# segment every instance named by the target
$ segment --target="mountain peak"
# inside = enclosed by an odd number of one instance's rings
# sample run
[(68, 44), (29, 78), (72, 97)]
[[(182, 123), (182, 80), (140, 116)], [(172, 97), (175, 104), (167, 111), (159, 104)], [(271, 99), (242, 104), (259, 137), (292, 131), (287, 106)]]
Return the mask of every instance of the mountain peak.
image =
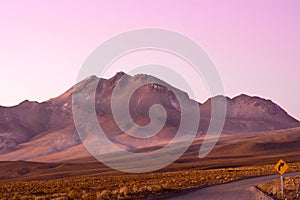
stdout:
[(119, 80), (122, 76), (127, 75), (127, 74), (122, 71), (118, 71), (120, 72), (117, 72), (114, 76), (109, 79), (110, 80)]
[(232, 100), (249, 100), (251, 99), (256, 100), (260, 100), (269, 101), (271, 100), (266, 99), (256, 96), (251, 96), (243, 93), (233, 98)]
[(244, 104), (250, 106), (256, 107), (261, 109), (265, 112), (269, 113), (270, 115), (274, 115), (280, 113), (287, 113), (276, 104), (272, 101), (268, 99), (266, 99), (259, 97), (255, 96), (251, 96), (244, 94), (242, 94), (232, 99), (235, 103), (242, 104)]

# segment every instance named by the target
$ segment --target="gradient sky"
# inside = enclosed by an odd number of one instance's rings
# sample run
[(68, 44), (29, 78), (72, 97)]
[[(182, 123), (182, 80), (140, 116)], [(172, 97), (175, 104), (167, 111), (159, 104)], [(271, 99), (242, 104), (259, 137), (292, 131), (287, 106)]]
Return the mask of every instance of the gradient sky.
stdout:
[[(230, 98), (242, 93), (259, 96), (270, 99), (277, 103), (293, 116), (300, 119), (300, 96), (299, 92), (300, 52), (300, 1), (296, 0), (278, 1), (274, 0), (240, 1), (232, 1), (228, 0), (212, 1), (151, 0), (147, 1), (141, 0), (79, 1), (75, 0), (65, 1), (38, 1), (28, 0), (24, 1), (6, 0), (0, 0), (0, 64), (1, 68), (0, 89), (0, 105), (14, 105), (26, 99), (41, 101), (57, 96), (73, 85), (81, 66), (89, 54), (104, 41), (121, 32), (147, 27), (157, 27), (169, 29), (185, 34), (202, 46), (214, 62), (223, 80), (226, 93)], [(197, 99), (202, 103), (207, 97)]]

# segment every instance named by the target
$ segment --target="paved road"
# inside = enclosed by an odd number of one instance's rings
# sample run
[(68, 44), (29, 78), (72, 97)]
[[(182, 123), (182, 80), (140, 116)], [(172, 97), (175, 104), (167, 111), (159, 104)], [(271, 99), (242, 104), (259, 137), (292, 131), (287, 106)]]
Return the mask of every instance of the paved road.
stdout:
[[(279, 179), (279, 175), (273, 175), (269, 176), (265, 176), (256, 178), (251, 178), (239, 181), (237, 181), (225, 184), (213, 186), (201, 189), (198, 190), (193, 192), (181, 195), (176, 197), (170, 198), (170, 200), (226, 200), (254, 200), (261, 199), (258, 195), (258, 194), (252, 186), (255, 186), (259, 184), (259, 183), (268, 182), (275, 179)], [(289, 173), (291, 174), (287, 174), (284, 176), (289, 176), (300, 175), (300, 173)]]

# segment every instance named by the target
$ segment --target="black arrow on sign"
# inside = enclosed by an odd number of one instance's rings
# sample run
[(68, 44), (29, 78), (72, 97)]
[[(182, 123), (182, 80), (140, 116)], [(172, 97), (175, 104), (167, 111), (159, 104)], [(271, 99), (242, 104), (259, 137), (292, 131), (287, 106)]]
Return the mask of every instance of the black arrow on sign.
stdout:
[(278, 171), (281, 171), (281, 167), (284, 167), (284, 163), (282, 161), (278, 167)]

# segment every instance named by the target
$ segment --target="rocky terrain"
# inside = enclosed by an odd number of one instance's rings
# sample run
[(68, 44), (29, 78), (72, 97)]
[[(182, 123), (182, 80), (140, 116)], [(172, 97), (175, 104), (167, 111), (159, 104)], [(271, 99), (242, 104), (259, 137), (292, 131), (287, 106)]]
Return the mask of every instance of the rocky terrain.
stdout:
[[(88, 152), (84, 148), (76, 130), (73, 119), (72, 106), (83, 108), (94, 97), (96, 117), (108, 138), (121, 148), (131, 151), (141, 150), (153, 147), (159, 147), (169, 142), (175, 136), (182, 115), (178, 97), (184, 100), (186, 105), (197, 105), (200, 110), (199, 128), (196, 134), (199, 140), (205, 135), (210, 121), (212, 98), (208, 100), (202, 104), (190, 99), (187, 94), (152, 76), (140, 74), (132, 77), (120, 71), (113, 77), (109, 79), (104, 79), (93, 76), (87, 78), (57, 97), (41, 103), (26, 100), (13, 107), (0, 107), (0, 160), (36, 160), (48, 162), (72, 160), (89, 156)], [(232, 135), (239, 136), (244, 134), (286, 129), (299, 127), (300, 123), (272, 101), (257, 97), (251, 97), (243, 94), (231, 99), (220, 96), (212, 97), (216, 99), (226, 98), (227, 111), (224, 128), (222, 135)], [(116, 96), (121, 99), (138, 84), (146, 81), (150, 82), (138, 88), (133, 94), (129, 102), (130, 115), (135, 124), (130, 124), (127, 129), (134, 132), (136, 125), (144, 126), (150, 123), (149, 110), (152, 105), (157, 104), (162, 105), (167, 116), (166, 122), (160, 131), (154, 136), (147, 138), (135, 138), (119, 128), (115, 121), (112, 113), (111, 104), (112, 92), (120, 81), (121, 93)], [(93, 117), (90, 110), (86, 110), (81, 114), (89, 120)], [(92, 96), (92, 84), (97, 85), (95, 96)], [(81, 101), (72, 102), (72, 95), (77, 95)], [(155, 117), (160, 120), (160, 112), (157, 112)]]

